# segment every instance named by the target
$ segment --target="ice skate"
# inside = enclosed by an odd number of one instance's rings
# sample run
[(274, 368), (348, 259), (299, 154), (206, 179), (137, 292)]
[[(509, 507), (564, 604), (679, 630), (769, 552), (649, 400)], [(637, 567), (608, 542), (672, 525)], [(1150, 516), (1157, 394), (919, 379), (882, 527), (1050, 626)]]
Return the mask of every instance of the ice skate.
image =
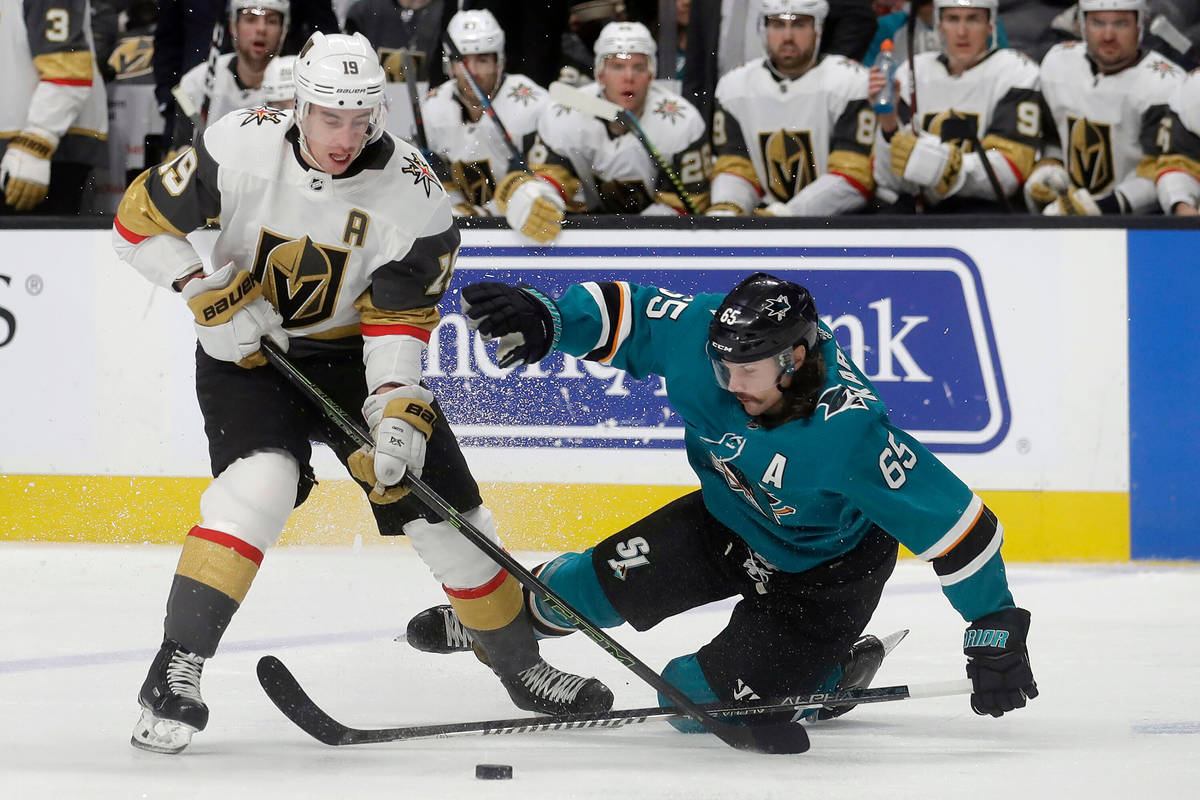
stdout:
[(139, 749), (168, 754), (180, 753), (189, 744), (194, 733), (206, 727), (209, 711), (200, 694), (199, 684), (205, 659), (188, 651), (172, 641), (166, 639), (152, 663), (148, 674), (139, 694), (139, 702), (143, 709), (131, 737), (131, 744)]
[[(843, 662), (841, 676), (834, 691), (869, 687), (885, 656), (892, 651), (907, 634), (909, 630), (903, 629), (881, 639), (873, 635), (864, 635), (853, 643), (847, 656)], [(857, 706), (853, 705), (826, 706), (817, 712), (817, 720), (827, 720), (843, 715)]]
[(473, 649), (473, 641), (468, 630), (462, 625), (452, 607), (448, 604), (433, 607), (420, 612), (411, 619), (407, 626), (406, 641), (414, 648), (422, 651), (442, 654), (469, 651)]
[(512, 675), (500, 675), (500, 679), (515, 705), (524, 710), (540, 713), (556, 715), (574, 713), (603, 712), (612, 708), (613, 694), (603, 683), (594, 678), (586, 678), (561, 671), (540, 659), (535, 665)]

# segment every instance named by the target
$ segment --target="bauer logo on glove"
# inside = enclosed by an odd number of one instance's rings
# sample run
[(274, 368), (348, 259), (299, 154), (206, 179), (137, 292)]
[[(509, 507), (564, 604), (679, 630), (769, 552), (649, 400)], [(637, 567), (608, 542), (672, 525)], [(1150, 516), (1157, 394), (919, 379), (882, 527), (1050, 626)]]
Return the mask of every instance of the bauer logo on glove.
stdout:
[[(196, 311), (197, 316), (205, 323), (212, 323), (235, 310), (242, 302), (252, 299), (261, 294), (261, 287), (247, 271), (240, 274), (242, 279), (226, 293), (221, 295), (213, 302)], [(199, 296), (207, 300), (211, 298), (211, 294)]]

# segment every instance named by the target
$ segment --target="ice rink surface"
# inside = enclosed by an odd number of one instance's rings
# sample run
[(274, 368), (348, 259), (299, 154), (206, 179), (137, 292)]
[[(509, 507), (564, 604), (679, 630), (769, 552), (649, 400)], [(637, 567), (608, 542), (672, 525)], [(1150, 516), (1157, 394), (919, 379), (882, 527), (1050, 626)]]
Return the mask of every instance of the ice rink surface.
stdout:
[[(271, 553), (202, 682), (212, 721), (181, 756), (137, 752), (127, 742), (137, 714), (136, 694), (161, 635), (163, 607), (178, 553), (177, 547), (0, 544), (0, 797), (7, 798), (514, 798), (855, 798), (1195, 798), (1200, 776), (1200, 567), (1145, 565), (1010, 565), (1009, 575), (1017, 601), (1032, 611), (1031, 658), (1042, 695), (1026, 709), (998, 720), (974, 716), (964, 696), (862, 706), (843, 718), (810, 727), (812, 750), (800, 756), (765, 756), (734, 751), (712, 737), (680, 735), (661, 720), (613, 730), (570, 731), (331, 748), (312, 740), (282, 716), (256, 684), (255, 661), (266, 652), (279, 656), (325, 709), (347, 725), (381, 727), (521, 716), (491, 674), (470, 655), (430, 656), (393, 641), (412, 614), (442, 599), (440, 590), (404, 541), (368, 547), (281, 548)], [(868, 631), (883, 635), (906, 626), (912, 633), (885, 663), (874, 685), (950, 680), (964, 677), (960, 638), (964, 624), (945, 601), (928, 564), (901, 562)], [(726, 621), (730, 603), (718, 603), (676, 618), (647, 633), (615, 628), (614, 637), (655, 669), (706, 641)], [(577, 636), (543, 645), (545, 657), (557, 666), (606, 680), (622, 708), (654, 704), (653, 691), (587, 639)], [(475, 780), (476, 763), (512, 764), (512, 781)], [(545, 555), (521, 553), (523, 563), (537, 564)]]

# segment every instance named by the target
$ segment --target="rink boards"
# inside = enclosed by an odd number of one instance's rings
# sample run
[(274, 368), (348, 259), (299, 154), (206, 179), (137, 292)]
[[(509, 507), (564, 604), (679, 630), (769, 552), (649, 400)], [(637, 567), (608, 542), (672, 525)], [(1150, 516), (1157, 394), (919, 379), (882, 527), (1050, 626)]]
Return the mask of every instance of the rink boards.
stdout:
[[(1193, 352), (1170, 344), (1198, 340), (1186, 297), (1196, 297), (1195, 258), (1200, 232), (1112, 230), (568, 230), (555, 248), (527, 249), (507, 230), (467, 230), (441, 324), (432, 342), (426, 369), (511, 547), (554, 550), (586, 546), (695, 486), (682, 449), (682, 430), (656, 378), (636, 382), (608, 367), (559, 356), (507, 375), (494, 366), (494, 352), (467, 331), (457, 306), (457, 289), (475, 279), (523, 280), (553, 292), (582, 280), (623, 280), (665, 286), (683, 294), (727, 291), (741, 275), (758, 269), (786, 275), (812, 289), (822, 317), (877, 387), (897, 423), (914, 433), (984, 497), (1005, 522), (1007, 557), (1013, 560), (1200, 558), (1195, 512), (1175, 486), (1195, 486), (1194, 426), (1186, 424), (1199, 373)], [(199, 496), (209, 475), (205, 443), (194, 397), (190, 314), (177, 297), (152, 287), (112, 255), (107, 231), (4, 231), (0, 274), (0, 393), (0, 538), (72, 541), (174, 542), (197, 520)], [(315, 465), (322, 484), (290, 523), (283, 541), (334, 543), (376, 539), (365, 502), (327, 451), (318, 450)]]

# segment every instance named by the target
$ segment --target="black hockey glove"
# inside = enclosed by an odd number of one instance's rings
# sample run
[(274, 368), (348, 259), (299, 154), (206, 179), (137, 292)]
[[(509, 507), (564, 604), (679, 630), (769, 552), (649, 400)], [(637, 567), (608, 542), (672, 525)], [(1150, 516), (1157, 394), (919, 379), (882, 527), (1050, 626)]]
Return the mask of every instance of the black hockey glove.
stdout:
[(461, 305), (469, 327), (478, 330), (485, 340), (499, 339), (498, 364), (501, 368), (537, 362), (546, 356), (557, 342), (561, 331), (561, 320), (557, 306), (552, 299), (526, 284), (515, 288), (495, 281), (467, 285), (461, 292)]
[(967, 628), (964, 638), (964, 652), (967, 657), (966, 671), (973, 685), (971, 705), (976, 714), (1000, 717), (1006, 712), (1026, 706), (1026, 700), (1038, 697), (1038, 689), (1033, 677), (1026, 646), (1026, 638), (1030, 622), (1030, 612), (1020, 608), (1011, 608), (989, 614), (975, 621)]

